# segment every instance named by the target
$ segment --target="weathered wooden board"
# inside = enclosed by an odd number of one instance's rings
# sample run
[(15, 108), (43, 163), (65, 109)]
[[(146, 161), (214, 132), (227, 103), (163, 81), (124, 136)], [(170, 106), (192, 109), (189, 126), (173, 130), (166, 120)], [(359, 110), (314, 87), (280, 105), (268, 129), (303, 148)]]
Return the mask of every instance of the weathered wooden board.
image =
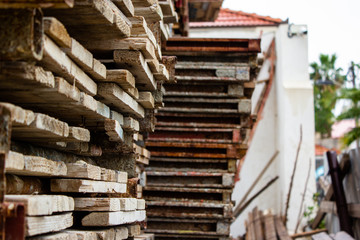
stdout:
[(123, 130), (120, 124), (117, 120), (107, 119), (106, 118), (104, 125), (105, 123), (105, 129), (106, 133), (109, 137), (109, 140), (112, 141), (119, 142), (123, 142), (124, 140), (124, 135)]
[(130, 96), (118, 86), (116, 84), (112, 83), (101, 83), (98, 87), (98, 94), (103, 98), (102, 101), (110, 106), (114, 106), (115, 108), (119, 109), (120, 112), (123, 112), (131, 114), (137, 117), (138, 118), (143, 118), (144, 116), (144, 109)]
[[(75, 1), (74, 7), (65, 11), (61, 11), (53, 9), (46, 10), (44, 15), (53, 16), (60, 20), (66, 27), (71, 36), (78, 40), (82, 45), (86, 41), (92, 40), (121, 38), (130, 36), (130, 26), (131, 24), (122, 12), (109, 0), (91, 0), (87, 1)], [(72, 20), (76, 18), (76, 21)]]
[(1, 1), (0, 4), (0, 8), (50, 8), (70, 8), (74, 6), (74, 0), (34, 0), (30, 1), (26, 0), (12, 0), (11, 2), (7, 1)]
[(71, 197), (60, 195), (6, 195), (5, 200), (11, 202), (25, 203), (24, 204), (27, 216), (50, 215), (54, 213), (74, 211), (74, 199)]
[(208, 173), (192, 171), (183, 171), (185, 172), (180, 171), (174, 172), (168, 171), (162, 172), (164, 171), (153, 171), (149, 170), (151, 171), (147, 171), (147, 186), (156, 186), (189, 187), (197, 187), (226, 188), (230, 188), (234, 186), (234, 174), (228, 173)]
[(26, 236), (32, 236), (40, 234), (52, 232), (56, 232), (70, 227), (73, 225), (73, 218), (72, 213), (65, 213), (67, 214), (62, 214), (50, 216), (28, 217), (26, 219)]
[(154, 109), (155, 105), (154, 98), (151, 92), (139, 92), (139, 99), (136, 101), (139, 103), (145, 108), (148, 109)]
[[(41, 157), (35, 156), (24, 155), (17, 153), (12, 152), (8, 159), (10, 163), (8, 167), (10, 168), (6, 167), (5, 172), (19, 175), (32, 176), (67, 176), (67, 168), (66, 164), (62, 161), (55, 161)], [(23, 165), (21, 164), (23, 159)], [(10, 167), (16, 165), (16, 167)], [(21, 165), (23, 166), (21, 169)]]
[(92, 96), (96, 95), (97, 91), (97, 87), (95, 82), (68, 57), (65, 52), (62, 51), (49, 37), (45, 36), (44, 41), (44, 57), (41, 62), (41, 65), (53, 72), (65, 78), (69, 83), (74, 84), (81, 90), (87, 93)]
[(149, 91), (153, 91), (157, 88), (154, 79), (154, 77), (148, 65), (140, 51), (128, 50), (114, 50), (114, 61), (118, 67), (127, 69), (132, 73), (136, 80), (136, 87), (140, 90)]
[(134, 8), (133, 4), (131, 0), (112, 0), (113, 3), (124, 13), (126, 17), (133, 17), (134, 15)]
[(211, 238), (217, 236), (224, 236), (229, 235), (230, 231), (230, 221), (223, 221), (215, 219), (192, 219), (170, 218), (148, 218), (148, 228), (147, 232), (158, 234), (176, 234), (181, 235), (185, 238), (189, 235), (207, 236), (207, 238)]
[(71, 179), (52, 179), (51, 182), (51, 191), (54, 192), (71, 192), (94, 193), (125, 193), (126, 191), (126, 184), (114, 182), (93, 181), (89, 180)]
[[(73, 232), (65, 231), (67, 232), (63, 232), (51, 234), (42, 235), (28, 238), (30, 240), (78, 240), (78, 237), (75, 232), (74, 234)], [(83, 239), (89, 240), (91, 239), (84, 238)]]
[(67, 163), (66, 165), (68, 170), (66, 176), (70, 178), (82, 178), (96, 180), (100, 180), (101, 178), (101, 168), (97, 166), (90, 164), (89, 164), (81, 160), (74, 163)]
[(137, 200), (134, 198), (75, 198), (75, 210), (78, 211), (87, 211), (91, 212), (100, 211), (116, 212), (117, 211), (135, 211), (136, 209)]
[(91, 213), (83, 218), (82, 221), (82, 225), (85, 226), (112, 226), (132, 223), (137, 222), (141, 222), (145, 220), (146, 216), (146, 212), (144, 211), (131, 211), (129, 212), (95, 212)]
[(44, 30), (45, 34), (49, 36), (57, 45), (61, 47), (70, 49), (72, 45), (72, 40), (65, 27), (62, 23), (55, 18), (53, 17), (44, 17), (43, 22), (44, 20)]
[(208, 218), (215, 219), (230, 219), (233, 217), (232, 212), (233, 205), (230, 203), (218, 203), (202, 201), (187, 201), (157, 200), (146, 201), (147, 207), (147, 216), (150, 217), (183, 218), (204, 219)]

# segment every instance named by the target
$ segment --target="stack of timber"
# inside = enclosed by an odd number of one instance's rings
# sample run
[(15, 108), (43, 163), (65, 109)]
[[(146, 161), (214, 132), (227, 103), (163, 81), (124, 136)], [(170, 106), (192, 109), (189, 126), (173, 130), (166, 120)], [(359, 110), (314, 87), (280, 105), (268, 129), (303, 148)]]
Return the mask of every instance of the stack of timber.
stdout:
[(154, 235), (141, 232), (146, 220), (145, 201), (142, 197), (142, 190), (146, 183), (144, 168), (149, 162), (150, 152), (146, 149), (143, 136), (155, 130), (155, 109), (163, 106), (164, 82), (175, 82), (174, 71), (175, 57), (162, 57), (161, 45), (170, 35), (170, 25), (178, 20), (172, 1), (144, 0), (20, 0), (12, 1), (0, 0), (0, 110), (0, 114), (10, 113), (9, 127), (11, 134), (10, 150), (4, 157), (6, 177), (5, 201), (25, 204), (26, 209), (25, 236), (31, 239), (140, 239), (153, 239)]
[(248, 135), (251, 124), (251, 99), (257, 67), (256, 56), (260, 49), (258, 40), (171, 38), (166, 44), (164, 54), (177, 55), (176, 73), (177, 84), (165, 83), (164, 107), (156, 112), (157, 123), (155, 132), (150, 134), (146, 141), (146, 146), (151, 152), (150, 164), (146, 168), (147, 184), (144, 190), (144, 196), (147, 202), (148, 226), (147, 232), (155, 233), (156, 239), (205, 239), (222, 240), (229, 239), (229, 230), (232, 219), (232, 205), (231, 197), (237, 160), (242, 158), (246, 152)]

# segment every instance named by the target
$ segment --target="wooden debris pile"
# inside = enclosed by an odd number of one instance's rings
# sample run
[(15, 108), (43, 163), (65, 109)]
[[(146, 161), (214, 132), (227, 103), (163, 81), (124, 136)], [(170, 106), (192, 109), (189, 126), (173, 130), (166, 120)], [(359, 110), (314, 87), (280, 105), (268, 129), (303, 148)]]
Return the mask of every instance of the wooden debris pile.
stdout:
[(248, 213), (248, 219), (245, 223), (246, 229), (246, 234), (245, 239), (248, 240), (273, 239), (271, 240), (292, 240), (288, 233), (286, 228), (284, 225), (280, 216), (276, 216), (269, 212), (264, 213), (256, 208), (254, 208), (253, 211)]
[(24, 203), (26, 215), (25, 236), (37, 239), (154, 239), (152, 234), (141, 234), (141, 227), (146, 218), (145, 202), (142, 198), (142, 188), (146, 182), (143, 166), (149, 163), (150, 153), (145, 147), (143, 136), (154, 130), (155, 121), (154, 110), (162, 106), (163, 83), (174, 81), (173, 70), (168, 62), (171, 57), (162, 57), (161, 45), (170, 35), (170, 24), (178, 20), (171, 1), (145, 0), (38, 0), (34, 1), (20, 0), (10, 1), (0, 0), (0, 110), (0, 115), (8, 112), (11, 116), (6, 122), (8, 128), (0, 131), (0, 139), (11, 140), (11, 144), (7, 141), (3, 152), (6, 176), (5, 202)]
[(222, 240), (229, 239), (233, 205), (231, 199), (237, 160), (245, 154), (247, 147), (247, 139), (251, 124), (251, 96), (253, 91), (257, 65), (256, 60), (256, 54), (260, 49), (258, 40), (210, 39), (172, 38), (166, 43), (165, 54), (177, 56), (176, 73), (177, 85), (165, 83), (164, 108), (158, 110), (156, 114), (157, 122), (155, 132), (150, 134), (145, 144), (151, 153), (150, 165), (146, 168), (147, 180), (144, 195), (147, 202), (148, 226), (147, 232), (155, 233), (157, 239), (213, 239)]

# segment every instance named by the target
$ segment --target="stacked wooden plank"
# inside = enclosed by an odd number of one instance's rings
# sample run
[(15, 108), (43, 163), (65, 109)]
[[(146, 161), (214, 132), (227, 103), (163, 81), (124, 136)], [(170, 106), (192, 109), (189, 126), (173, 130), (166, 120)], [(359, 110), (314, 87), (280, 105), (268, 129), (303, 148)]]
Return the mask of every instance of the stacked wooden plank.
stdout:
[(164, 85), (166, 92), (163, 98), (166, 106), (156, 112), (157, 122), (155, 132), (150, 134), (146, 141), (146, 146), (151, 151), (150, 165), (146, 168), (147, 184), (144, 190), (144, 194), (148, 207), (148, 232), (155, 233), (157, 239), (229, 239), (229, 230), (232, 219), (232, 204), (231, 197), (237, 160), (242, 158), (246, 152), (248, 135), (251, 124), (251, 98), (257, 66), (256, 61), (256, 54), (259, 50), (259, 40), (200, 39), (172, 38), (166, 43), (165, 54), (176, 55), (178, 59), (176, 66), (177, 85), (168, 83)]
[(11, 151), (7, 154), (5, 171), (7, 180), (6, 201), (24, 203), (26, 207), (26, 236), (33, 239), (153, 239), (153, 234), (141, 234), (141, 228), (146, 218), (145, 202), (142, 198), (142, 189), (146, 183), (145, 165), (149, 163), (150, 153), (145, 147), (143, 135), (154, 130), (155, 121), (154, 110), (163, 106), (163, 83), (174, 81), (174, 58), (162, 58), (161, 42), (169, 37), (169, 25), (177, 20), (172, 1), (144, 0), (62, 0), (10, 1), (0, 0), (0, 108), (8, 109), (11, 114)]

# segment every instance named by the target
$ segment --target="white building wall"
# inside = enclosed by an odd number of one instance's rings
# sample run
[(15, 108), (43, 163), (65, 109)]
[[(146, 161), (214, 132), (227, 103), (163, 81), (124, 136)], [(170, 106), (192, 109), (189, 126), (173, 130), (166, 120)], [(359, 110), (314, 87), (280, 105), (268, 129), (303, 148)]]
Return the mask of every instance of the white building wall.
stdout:
[(288, 220), (287, 227), (290, 232), (294, 232), (298, 217), (310, 161), (311, 166), (309, 182), (305, 194), (305, 207), (312, 205), (312, 194), (316, 192), (315, 183), (315, 153), (313, 99), (312, 86), (309, 79), (308, 68), (308, 56), (307, 35), (290, 37), (287, 36), (288, 24), (283, 24), (278, 27), (238, 28), (190, 28), (190, 37), (219, 38), (258, 38), (262, 32), (261, 46), (263, 51), (267, 49), (274, 36), (276, 40), (276, 71), (272, 88), (262, 114), (258, 121), (257, 127), (240, 173), (240, 181), (236, 183), (232, 198), (238, 203), (274, 153), (279, 149), (279, 154), (248, 197), (249, 198), (275, 176), (280, 176), (277, 181), (250, 204), (231, 226), (231, 233), (234, 238), (245, 233), (244, 223), (247, 218), (247, 213), (256, 206), (261, 210), (272, 209), (275, 214), (284, 214), (286, 201), (298, 145), (300, 137), (300, 125), (302, 125), (302, 144), (300, 150), (298, 163), (291, 195), (290, 207), (288, 213)]
[(281, 201), (285, 205), (296, 154), (300, 139), (300, 126), (302, 126), (302, 142), (300, 150), (298, 163), (291, 195), (290, 205), (288, 213), (288, 222), (287, 227), (289, 231), (295, 231), (298, 216), (305, 183), (308, 172), (310, 161), (311, 165), (310, 178), (306, 192), (305, 206), (313, 205), (311, 198), (316, 191), (315, 184), (315, 140), (313, 100), (313, 93), (312, 86), (309, 79), (308, 68), (307, 35), (299, 36), (295, 36), (291, 38), (287, 37), (288, 25), (283, 24), (279, 28), (276, 35), (276, 51), (277, 55), (276, 72), (276, 87), (278, 124), (277, 129), (277, 143), (279, 151), (278, 171), (281, 175), (279, 180)]

